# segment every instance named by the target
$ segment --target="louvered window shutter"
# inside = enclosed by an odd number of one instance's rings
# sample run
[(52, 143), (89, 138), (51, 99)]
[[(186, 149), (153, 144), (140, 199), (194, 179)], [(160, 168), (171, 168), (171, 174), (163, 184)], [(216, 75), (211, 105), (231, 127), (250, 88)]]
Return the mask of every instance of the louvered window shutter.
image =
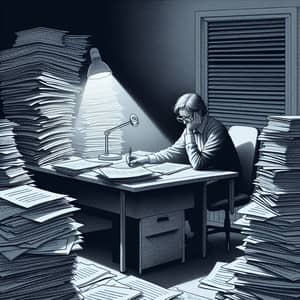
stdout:
[(285, 114), (286, 88), (286, 27), (285, 18), (269, 18), (257, 19), (244, 19), (213, 21), (208, 21), (207, 26), (207, 97), (209, 114), (215, 117), (226, 125), (246, 125), (258, 127), (263, 127), (266, 123), (266, 116), (271, 115)]

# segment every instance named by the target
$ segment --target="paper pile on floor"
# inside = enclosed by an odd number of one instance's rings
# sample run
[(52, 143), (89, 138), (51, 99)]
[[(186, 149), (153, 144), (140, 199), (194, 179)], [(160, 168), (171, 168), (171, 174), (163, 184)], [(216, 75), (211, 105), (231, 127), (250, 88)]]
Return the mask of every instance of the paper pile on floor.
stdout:
[(74, 279), (76, 286), (80, 289), (85, 300), (95, 300), (93, 299), (102, 300), (109, 299), (119, 300), (139, 299), (150, 300), (161, 299), (159, 300), (175, 299), (181, 292), (169, 290), (134, 276), (129, 276), (115, 271), (92, 261), (82, 257), (78, 257), (76, 272)]
[(78, 228), (82, 226), (71, 218), (72, 213), (79, 209), (70, 204), (74, 199), (61, 194), (52, 193), (29, 185), (23, 185), (0, 191), (0, 299), (29, 300), (55, 299), (59, 300), (64, 299), (69, 300), (82, 299), (72, 281), (76, 255), (71, 251), (80, 249), (81, 236)]
[[(300, 299), (300, 201), (300, 174), (299, 155), (300, 135), (300, 116), (277, 116), (269, 118), (268, 124), (263, 130), (259, 137), (261, 144), (257, 175), (255, 182), (255, 189), (250, 203), (238, 212), (245, 215), (235, 223), (242, 227), (242, 232), (247, 235), (242, 246), (237, 247), (244, 251), (245, 255), (228, 264), (223, 264), (218, 274), (221, 279), (221, 289), (216, 283), (211, 286), (219, 291), (217, 299), (295, 299)], [(223, 272), (229, 274), (227, 278), (221, 276)]]

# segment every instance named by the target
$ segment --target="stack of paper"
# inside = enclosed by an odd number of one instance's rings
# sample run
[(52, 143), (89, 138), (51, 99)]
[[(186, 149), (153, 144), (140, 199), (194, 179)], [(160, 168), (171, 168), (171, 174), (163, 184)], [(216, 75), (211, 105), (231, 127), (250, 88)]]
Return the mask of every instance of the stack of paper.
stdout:
[[(268, 163), (261, 159), (259, 165), (252, 201), (238, 212), (244, 216), (235, 223), (240, 226), (243, 233), (247, 235), (242, 246), (237, 247), (244, 251), (245, 255), (222, 267), (231, 272), (235, 276), (229, 282), (234, 285), (234, 290), (223, 294), (225, 299), (300, 299), (300, 276), (299, 272), (300, 266), (300, 192), (298, 158), (294, 145), (288, 141), (292, 140), (299, 145), (300, 137), (300, 116), (283, 116), (281, 117), (270, 117), (268, 125), (263, 130), (260, 136), (261, 142), (261, 158), (265, 156), (265, 148), (270, 154)], [(289, 165), (282, 163), (281, 157), (285, 162), (289, 161)], [(285, 146), (285, 151), (282, 151), (281, 145)], [(276, 156), (279, 152), (280, 159)], [(288, 147), (292, 145), (292, 150)]]
[(0, 191), (0, 299), (30, 300), (35, 299), (66, 299), (70, 300), (81, 299), (76, 288), (72, 282), (73, 272), (76, 256), (71, 251), (80, 249), (81, 236), (78, 228), (82, 226), (71, 218), (72, 213), (77, 210), (71, 203), (74, 199), (67, 196), (46, 191), (28, 185), (24, 185)]
[(87, 44), (87, 36), (76, 36), (68, 35), (66, 31), (38, 27), (18, 32), (13, 48), (0, 51), (0, 70), (1, 88), (0, 95), (3, 102), (3, 107), (6, 118), (19, 124), (16, 130), (16, 140), (20, 151), (27, 163), (38, 165), (47, 164), (72, 153), (72, 130), (75, 106), (81, 93), (79, 71), (85, 59)]
[(32, 182), (32, 181), (27, 172), (24, 168), (24, 163), (22, 159), (22, 156), (19, 152), (16, 146), (13, 130), (16, 124), (4, 119), (0, 120), (0, 175), (0, 190), (6, 188), (23, 184), (28, 184)]
[[(112, 128), (126, 121), (123, 114), (118, 93), (118, 86), (115, 78), (111, 75), (106, 77), (97, 79), (88, 79), (84, 90), (81, 103), (75, 123), (75, 131), (73, 145), (76, 155), (87, 158), (97, 158), (99, 154), (103, 154), (105, 149), (105, 142), (104, 131)], [(119, 153), (120, 155), (124, 141), (122, 130), (118, 129), (109, 134), (109, 153)]]
[(257, 165), (265, 168), (266, 169), (280, 170), (293, 169), (300, 169), (300, 155), (299, 151), (300, 143), (300, 116), (272, 116), (267, 119), (269, 120), (267, 126), (263, 129), (259, 139), (262, 143), (260, 151), (259, 161)]

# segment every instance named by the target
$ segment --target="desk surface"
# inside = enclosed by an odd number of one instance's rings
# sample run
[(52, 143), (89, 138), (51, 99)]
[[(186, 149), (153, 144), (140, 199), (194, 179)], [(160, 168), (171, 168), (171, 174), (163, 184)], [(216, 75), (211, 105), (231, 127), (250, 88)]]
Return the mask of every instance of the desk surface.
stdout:
[(53, 168), (49, 165), (41, 167), (31, 166), (25, 166), (30, 170), (50, 174), (79, 180), (117, 189), (125, 191), (134, 192), (139, 192), (157, 189), (177, 186), (182, 185), (202, 182), (206, 182), (209, 180), (217, 180), (230, 179), (238, 177), (238, 172), (216, 170), (206, 171), (189, 169), (185, 170), (169, 175), (162, 175), (157, 178), (133, 183), (111, 183), (103, 180), (98, 177), (96, 172), (91, 171), (75, 176), (66, 175), (58, 172)]

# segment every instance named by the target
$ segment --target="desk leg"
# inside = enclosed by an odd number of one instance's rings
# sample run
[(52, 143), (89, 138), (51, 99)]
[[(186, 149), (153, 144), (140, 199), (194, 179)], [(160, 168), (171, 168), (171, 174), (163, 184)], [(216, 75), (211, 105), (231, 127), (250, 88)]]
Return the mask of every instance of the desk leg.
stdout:
[(228, 198), (229, 204), (228, 202), (228, 207), (225, 213), (226, 213), (225, 218), (225, 225), (226, 243), (226, 247), (228, 252), (231, 250), (230, 237), (231, 220), (230, 215), (234, 214), (234, 195), (235, 183), (234, 179), (230, 179), (229, 182), (229, 194)]
[(184, 211), (183, 211), (181, 223), (182, 223), (181, 227), (182, 225), (182, 263), (185, 263), (185, 220)]
[(201, 209), (202, 213), (201, 220), (202, 220), (201, 227), (201, 254), (204, 259), (206, 257), (207, 245), (207, 184), (205, 181), (202, 186), (202, 202), (201, 200), (202, 205)]
[(122, 273), (126, 271), (126, 195), (125, 191), (120, 191), (120, 272), (122, 272)]

